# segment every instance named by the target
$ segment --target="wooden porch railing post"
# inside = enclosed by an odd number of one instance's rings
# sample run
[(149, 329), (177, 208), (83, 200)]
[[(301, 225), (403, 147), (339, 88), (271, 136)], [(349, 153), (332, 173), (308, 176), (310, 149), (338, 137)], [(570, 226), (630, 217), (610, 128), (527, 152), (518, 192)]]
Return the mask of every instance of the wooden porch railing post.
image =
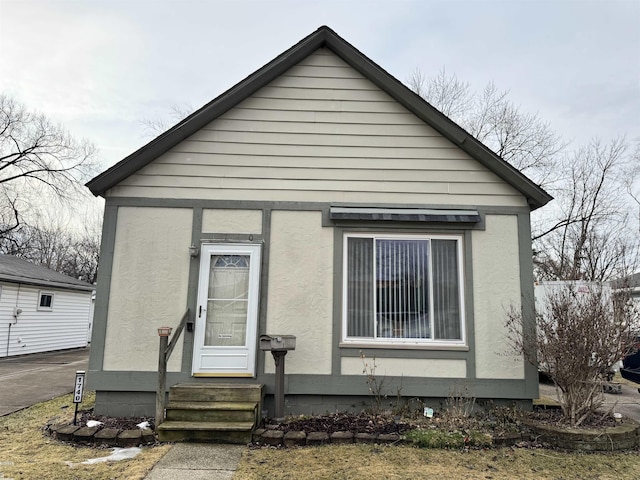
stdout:
[(167, 357), (166, 353), (168, 342), (168, 336), (160, 336), (159, 349), (158, 372), (158, 382), (156, 399), (155, 420), (155, 427), (159, 426), (164, 421), (164, 410), (165, 404)]
[(158, 369), (158, 381), (156, 395), (155, 422), (156, 427), (163, 423), (164, 419), (165, 402), (166, 398), (166, 383), (167, 363), (188, 320), (190, 310), (187, 309), (182, 318), (170, 342), (169, 339), (172, 329), (171, 327), (162, 327), (158, 328), (158, 334), (160, 338), (159, 346)]

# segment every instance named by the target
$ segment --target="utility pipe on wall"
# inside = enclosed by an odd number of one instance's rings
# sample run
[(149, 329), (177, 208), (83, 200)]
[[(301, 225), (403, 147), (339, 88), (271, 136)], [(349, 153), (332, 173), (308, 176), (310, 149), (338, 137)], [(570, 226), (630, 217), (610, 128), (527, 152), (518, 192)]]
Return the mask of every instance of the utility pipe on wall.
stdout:
[(10, 356), (9, 355), (10, 340), (11, 334), (11, 329), (12, 325), (17, 324), (18, 316), (22, 313), (22, 309), (18, 307), (19, 303), (19, 297), (21, 286), (21, 284), (18, 284), (18, 288), (16, 298), (16, 304), (14, 310), (14, 315), (15, 321), (8, 324), (8, 332), (6, 350), (6, 357)]

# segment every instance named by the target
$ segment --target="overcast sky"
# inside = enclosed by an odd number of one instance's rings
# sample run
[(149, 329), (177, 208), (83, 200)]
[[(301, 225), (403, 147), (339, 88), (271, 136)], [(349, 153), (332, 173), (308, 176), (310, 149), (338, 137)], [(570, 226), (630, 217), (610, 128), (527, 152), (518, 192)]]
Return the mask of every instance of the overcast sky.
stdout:
[(0, 0), (0, 90), (65, 126), (74, 136), (87, 138), (98, 146), (105, 169), (147, 142), (141, 119), (165, 116), (171, 105), (202, 106), (322, 25), (327, 25), (404, 83), (416, 68), (429, 76), (444, 68), (479, 90), (491, 80), (501, 89), (510, 89), (510, 98), (526, 112), (537, 112), (559, 134), (578, 145), (597, 135), (605, 140), (624, 134), (629, 138), (640, 137), (640, 0), (558, 1), (270, 1), (66, 0)]

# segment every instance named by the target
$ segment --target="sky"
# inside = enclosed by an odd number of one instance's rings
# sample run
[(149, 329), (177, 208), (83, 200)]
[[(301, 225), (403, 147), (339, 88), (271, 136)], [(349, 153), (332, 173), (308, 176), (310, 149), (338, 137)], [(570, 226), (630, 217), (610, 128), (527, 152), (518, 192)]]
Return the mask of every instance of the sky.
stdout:
[(0, 91), (63, 125), (73, 136), (89, 140), (97, 146), (104, 170), (151, 140), (142, 120), (166, 117), (172, 105), (198, 107), (210, 101), (322, 25), (327, 25), (403, 83), (417, 69), (429, 77), (444, 69), (479, 90), (492, 80), (500, 90), (509, 90), (509, 98), (525, 112), (536, 113), (575, 148), (596, 136), (606, 141), (622, 134), (631, 139), (640, 137), (640, 0), (572, 1), (479, 1), (464, 0), (309, 1), (81, 0), (0, 0)]

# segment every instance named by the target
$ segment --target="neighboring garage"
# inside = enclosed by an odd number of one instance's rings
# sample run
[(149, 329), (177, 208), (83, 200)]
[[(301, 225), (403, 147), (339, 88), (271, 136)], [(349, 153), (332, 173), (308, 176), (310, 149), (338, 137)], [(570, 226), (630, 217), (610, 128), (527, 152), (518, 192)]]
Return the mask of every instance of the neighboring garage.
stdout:
[(0, 357), (4, 357), (83, 347), (87, 346), (93, 313), (92, 300), (93, 286), (87, 283), (10, 255), (0, 255)]

